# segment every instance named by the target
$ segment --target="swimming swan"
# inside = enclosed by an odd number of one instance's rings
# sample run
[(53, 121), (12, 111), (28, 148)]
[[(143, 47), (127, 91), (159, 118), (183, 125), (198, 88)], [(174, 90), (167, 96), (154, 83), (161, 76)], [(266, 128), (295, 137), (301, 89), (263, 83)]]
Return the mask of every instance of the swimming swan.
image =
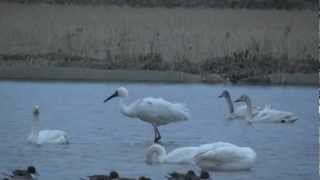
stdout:
[(69, 143), (68, 136), (69, 135), (65, 132), (60, 130), (39, 130), (39, 114), (40, 114), (39, 110), (39, 106), (35, 105), (33, 111), (33, 115), (32, 128), (31, 133), (28, 138), (28, 142), (36, 144), (65, 144)]
[[(244, 119), (246, 115), (247, 107), (245, 104), (241, 105), (237, 105), (235, 108), (234, 105), (232, 101), (230, 93), (226, 90), (225, 90), (217, 97), (222, 98), (224, 97), (227, 103), (229, 110), (229, 112), (225, 115), (227, 119), (237, 119), (239, 118)], [(253, 114), (257, 114), (258, 111), (261, 110), (261, 107), (257, 107), (253, 106), (252, 112)]]
[(283, 111), (272, 109), (273, 108), (267, 106), (263, 109), (257, 112), (259, 113), (255, 114), (254, 114), (252, 110), (252, 104), (250, 98), (246, 95), (243, 95), (234, 102), (245, 102), (247, 105), (246, 115), (246, 119), (250, 122), (264, 122), (269, 123), (267, 122), (274, 123), (292, 123), (299, 119), (298, 118), (298, 117), (291, 112)]
[(256, 158), (256, 154), (251, 148), (243, 147), (239, 147), (230, 143), (220, 142), (215, 143), (202, 145), (193, 147), (194, 146), (188, 147), (178, 148), (174, 150), (167, 154), (167, 153), (164, 147), (158, 144), (154, 144), (148, 148), (145, 157), (145, 161), (147, 164), (162, 163), (188, 164), (193, 164), (198, 165), (201, 169), (210, 171), (211, 170), (241, 170), (248, 169), (252, 167), (254, 163)]

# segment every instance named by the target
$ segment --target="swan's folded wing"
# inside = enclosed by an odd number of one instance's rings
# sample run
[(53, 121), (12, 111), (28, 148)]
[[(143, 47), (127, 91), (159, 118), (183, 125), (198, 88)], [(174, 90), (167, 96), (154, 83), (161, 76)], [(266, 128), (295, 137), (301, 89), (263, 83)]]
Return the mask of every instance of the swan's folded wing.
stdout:
[(69, 140), (68, 134), (66, 132), (59, 130), (43, 130), (39, 132), (39, 140), (40, 142), (51, 143), (67, 143), (69, 142), (68, 138)]
[(273, 109), (266, 107), (256, 115), (255, 119), (258, 121), (263, 121), (276, 122), (280, 122), (282, 120), (288, 119), (296, 117), (292, 112), (282, 111), (274, 109)]
[(193, 162), (193, 157), (197, 154), (198, 148), (196, 147), (184, 147), (182, 148), (178, 148), (174, 150), (167, 154), (166, 161), (169, 163), (188, 164), (192, 164)]
[(208, 150), (213, 150), (219, 148), (228, 146), (233, 147), (238, 147), (235, 145), (230, 143), (219, 141), (218, 142), (206, 144), (200, 145), (198, 149), (199, 149), (199, 154), (205, 152), (210, 151)]
[(212, 150), (199, 154), (195, 157), (196, 161), (203, 160), (209, 161), (213, 161), (217, 163), (226, 163), (236, 161), (241, 159), (241, 156), (235, 147), (223, 147)]

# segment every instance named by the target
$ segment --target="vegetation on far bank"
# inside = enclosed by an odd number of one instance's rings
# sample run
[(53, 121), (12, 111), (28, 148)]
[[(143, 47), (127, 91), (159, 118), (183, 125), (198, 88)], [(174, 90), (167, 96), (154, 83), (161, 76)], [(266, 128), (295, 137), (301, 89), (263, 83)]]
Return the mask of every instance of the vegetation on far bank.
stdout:
[(0, 5), (0, 11), (4, 17), (0, 23), (0, 65), (6, 65), (13, 66), (18, 65), (80, 67), (102, 69), (179, 71), (203, 75), (215, 73), (235, 81), (249, 77), (264, 75), (277, 72), (294, 72), (311, 73), (316, 72), (320, 68), (318, 58), (317, 48), (318, 40), (317, 26), (318, 18), (315, 12), (308, 10), (298, 11), (217, 9), (195, 9), (177, 8), (173, 9), (161, 8), (152, 9), (146, 8), (79, 6), (50, 6), (41, 4), (27, 5), (19, 5), (8, 3)]
[(61, 4), (64, 5), (76, 4), (83, 5), (114, 5), (118, 6), (141, 7), (165, 7), (169, 8), (180, 7), (185, 7), (190, 8), (195, 7), (218, 8), (238, 8), (261, 9), (316, 9), (318, 6), (318, 0), (0, 0), (1, 1), (6, 2), (31, 3)]
[(197, 63), (186, 59), (182, 59), (172, 62), (164, 61), (161, 55), (156, 53), (150, 53), (133, 57), (129, 57), (125, 58), (121, 57), (98, 59), (88, 57), (84, 57), (65, 54), (61, 52), (55, 53), (39, 54), (35, 55), (25, 54), (17, 54), (13, 55), (3, 54), (0, 55), (0, 66), (7, 66), (28, 65), (36, 66), (67, 67), (80, 67), (96, 69), (104, 69), (113, 70), (117, 69), (126, 70), (147, 70), (170, 71), (175, 71), (184, 72), (201, 75), (212, 74), (218, 74), (225, 78), (229, 79), (233, 82), (252, 77), (262, 76), (274, 73), (316, 73), (320, 67), (320, 61), (308, 56), (303, 59), (290, 60), (285, 56), (281, 58), (277, 59), (270, 56), (257, 53), (247, 49), (239, 52), (234, 52), (229, 56), (206, 59)]

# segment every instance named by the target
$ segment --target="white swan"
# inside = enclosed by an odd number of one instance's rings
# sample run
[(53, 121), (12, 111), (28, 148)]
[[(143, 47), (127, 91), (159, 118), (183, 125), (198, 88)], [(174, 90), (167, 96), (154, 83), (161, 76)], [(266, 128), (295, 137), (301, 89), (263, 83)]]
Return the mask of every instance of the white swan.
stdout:
[(182, 104), (178, 103), (172, 103), (165, 100), (161, 98), (152, 98), (150, 97), (139, 100), (137, 100), (130, 104), (125, 101), (128, 96), (128, 91), (125, 87), (120, 87), (109, 97), (104, 100), (104, 103), (115, 97), (120, 97), (120, 109), (121, 113), (128, 117), (133, 118), (137, 118), (145, 122), (149, 123), (153, 126), (155, 137), (153, 142), (158, 142), (161, 138), (160, 131), (159, 133), (158, 126), (164, 125), (175, 122), (184, 121), (190, 119), (189, 110), (187, 107)]
[[(226, 90), (225, 90), (218, 96), (220, 98), (224, 97), (227, 103), (229, 110), (229, 112), (225, 115), (227, 119), (237, 119), (239, 118), (244, 119), (246, 115), (247, 108), (245, 104), (234, 106), (233, 102), (232, 101), (230, 93)], [(257, 114), (258, 111), (262, 109), (263, 108), (259, 107), (253, 106), (252, 111), (253, 114)]]
[(254, 150), (248, 147), (227, 146), (223, 146), (208, 151), (197, 154), (194, 158), (195, 164), (201, 168), (202, 170), (209, 171), (217, 171), (215, 170), (224, 171), (231, 171), (248, 170), (252, 168), (256, 160), (256, 154)]
[(252, 149), (245, 147), (239, 147), (235, 145), (229, 143), (221, 142), (215, 142), (217, 143), (207, 144), (195, 147), (188, 147), (178, 148), (174, 150), (167, 154), (167, 153), (164, 147), (158, 144), (154, 144), (147, 149), (145, 156), (145, 161), (147, 164), (162, 163), (188, 164), (194, 164), (198, 165), (201, 169), (210, 171), (211, 170), (241, 170), (248, 169), (252, 167), (255, 161), (256, 157), (256, 153)]
[(57, 130), (39, 130), (39, 114), (40, 114), (39, 110), (39, 106), (35, 105), (33, 111), (33, 115), (32, 128), (31, 133), (28, 138), (28, 142), (36, 144), (65, 144), (69, 143), (69, 140), (68, 135), (65, 131)]
[(299, 119), (298, 118), (295, 114), (291, 112), (283, 111), (272, 109), (273, 108), (267, 106), (263, 109), (259, 111), (255, 115), (252, 111), (252, 104), (250, 98), (246, 95), (243, 95), (234, 102), (245, 102), (247, 105), (246, 116), (246, 120), (247, 118), (248, 122), (264, 122), (269, 123), (267, 122), (274, 123), (292, 123)]

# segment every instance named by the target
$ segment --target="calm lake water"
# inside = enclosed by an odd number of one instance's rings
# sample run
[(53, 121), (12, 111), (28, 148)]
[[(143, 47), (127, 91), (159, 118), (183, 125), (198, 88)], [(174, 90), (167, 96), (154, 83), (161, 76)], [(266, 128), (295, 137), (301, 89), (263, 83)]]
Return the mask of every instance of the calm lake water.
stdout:
[[(256, 165), (251, 171), (239, 172), (213, 172), (214, 180), (267, 180), (276, 179), (287, 180), (318, 179), (318, 138), (317, 89), (313, 87), (301, 87), (231, 86), (196, 84), (153, 84), (123, 83), (72, 83), (50, 82), (18, 82), (0, 81), (0, 168), (1, 172), (20, 167), (24, 167), (31, 164), (35, 166), (41, 174), (40, 178), (47, 180), (69, 180), (96, 173), (107, 173), (111, 170), (118, 170), (122, 175), (133, 176), (147, 175), (156, 180), (161, 180), (171, 170), (185, 171), (189, 169), (199, 170), (195, 167), (188, 165), (145, 165), (144, 160), (144, 153), (147, 147), (151, 145), (153, 140), (153, 131), (150, 125), (136, 119), (130, 119), (120, 114), (119, 109), (118, 99), (114, 99), (107, 103), (103, 103), (104, 98), (112, 93), (118, 86), (127, 86), (131, 100), (148, 96), (157, 97), (162, 97), (170, 101), (185, 102), (191, 110), (192, 117), (190, 121), (164, 126), (159, 129), (163, 137), (162, 142), (168, 151), (179, 147), (197, 145), (219, 141), (226, 141), (237, 145), (252, 147), (257, 153), (258, 157)], [(229, 121), (224, 118), (226, 107), (225, 101), (216, 97), (225, 89), (228, 89), (234, 98), (244, 93), (250, 95), (254, 104), (259, 105), (271, 104), (275, 108), (294, 112), (301, 118), (293, 124), (257, 124), (249, 125), (241, 121)], [(66, 130), (71, 135), (71, 143), (67, 145), (49, 145), (37, 146), (26, 143), (26, 139), (30, 132), (32, 117), (32, 107), (36, 104), (40, 105), (41, 129), (59, 129)]]

